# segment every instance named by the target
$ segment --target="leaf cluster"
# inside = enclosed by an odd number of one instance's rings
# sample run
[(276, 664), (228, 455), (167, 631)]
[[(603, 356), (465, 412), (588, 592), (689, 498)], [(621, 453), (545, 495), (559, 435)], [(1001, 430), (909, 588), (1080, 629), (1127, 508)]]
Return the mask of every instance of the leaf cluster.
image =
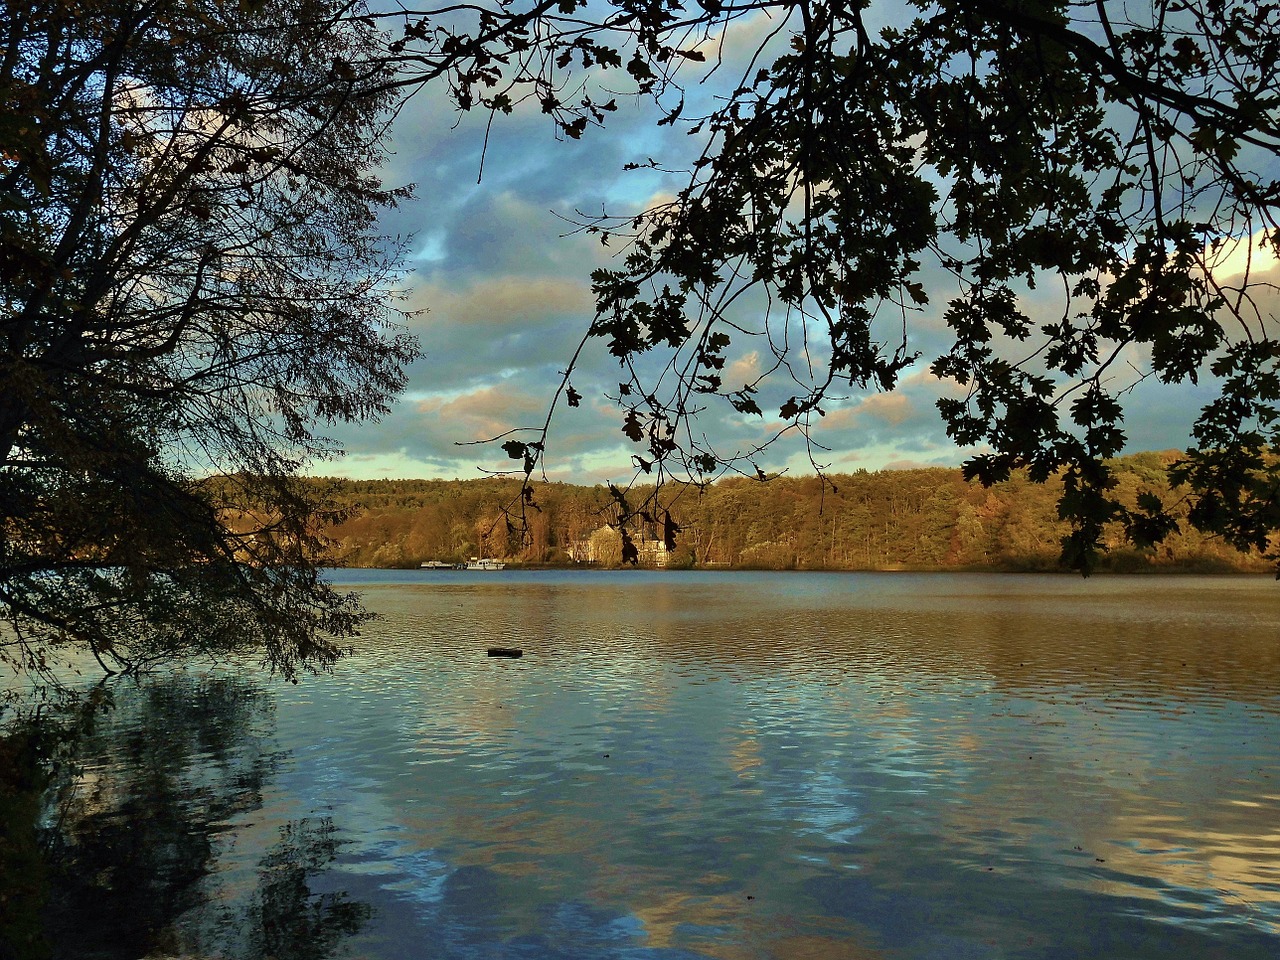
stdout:
[[(485, 51), (487, 74), (459, 73), (458, 106), (504, 109), (523, 90), (549, 104), (566, 134), (565, 116), (593, 124), (593, 84), (656, 101), (655, 124), (685, 129), (694, 145), (683, 190), (651, 210), (583, 220), (582, 229), (625, 243), (617, 265), (592, 275), (598, 312), (587, 336), (603, 338), (626, 376), (615, 398), (644, 470), (699, 479), (727, 468), (753, 473), (755, 449), (722, 452), (690, 423), (713, 397), (741, 416), (761, 419), (766, 438), (797, 430), (809, 442), (826, 409), (852, 391), (891, 390), (945, 323), (949, 339), (927, 368), (962, 391), (938, 404), (949, 435), (974, 451), (967, 474), (991, 484), (1022, 468), (1036, 481), (1066, 471), (1061, 512), (1075, 530), (1065, 558), (1086, 573), (1101, 550), (1100, 530), (1118, 520), (1144, 541), (1172, 529), (1161, 506), (1135, 512), (1115, 499), (1108, 460), (1125, 447), (1124, 396), (1140, 381), (1221, 383), (1224, 395), (1189, 426), (1196, 446), (1183, 473), (1189, 495), (1204, 501), (1190, 521), (1254, 544), (1273, 526), (1274, 479), (1263, 465), (1277, 408), (1259, 390), (1275, 359), (1244, 361), (1240, 351), (1272, 353), (1275, 296), (1259, 270), (1228, 274), (1221, 260), (1232, 249), (1266, 250), (1277, 241), (1280, 6), (1239, 0), (1159, 0), (1147, 5), (1067, 0), (845, 0), (688, 3), (616, 1), (598, 6), (500, 3), (487, 14), (491, 32), (434, 26), (449, 37), (426, 60), (443, 70), (447, 42)], [(688, 64), (710, 54), (711, 78), (732, 68), (725, 38), (763, 36), (707, 109), (693, 109)], [(771, 352), (774, 362), (754, 383), (724, 382), (728, 350), (745, 343)], [(518, 24), (520, 40), (495, 49), (504, 26)]]

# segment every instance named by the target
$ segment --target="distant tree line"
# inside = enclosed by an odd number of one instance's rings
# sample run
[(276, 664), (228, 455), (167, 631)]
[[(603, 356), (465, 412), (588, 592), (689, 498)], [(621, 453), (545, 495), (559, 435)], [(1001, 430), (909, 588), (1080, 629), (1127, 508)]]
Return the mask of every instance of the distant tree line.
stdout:
[[(703, 486), (668, 484), (659, 491), (655, 506), (628, 524), (629, 536), (638, 543), (662, 539), (666, 512), (677, 528), (669, 566), (841, 570), (932, 569), (1052, 570), (1059, 567), (1063, 539), (1070, 527), (1059, 515), (1061, 477), (1039, 485), (1020, 473), (989, 487), (965, 480), (960, 469), (932, 468), (811, 477), (776, 477), (765, 482), (736, 477)], [(415, 567), (429, 559), (451, 562), (490, 555), (531, 565), (573, 564), (573, 554), (619, 519), (618, 491), (604, 485), (537, 484), (520, 517), (521, 490), (518, 479), (488, 478), (472, 480), (326, 480), (331, 496), (350, 511), (350, 516), (323, 531), (333, 543), (331, 562), (358, 567)], [(1120, 524), (1106, 532), (1103, 569), (1119, 571), (1162, 570), (1249, 571), (1269, 568), (1259, 553), (1247, 554), (1185, 523), (1185, 507), (1169, 481), (1168, 468), (1178, 453), (1138, 453), (1110, 463), (1117, 479), (1116, 495), (1130, 503), (1153, 493), (1183, 513), (1178, 530), (1158, 546), (1143, 550), (1130, 545)], [(641, 503), (651, 491), (637, 487), (624, 495)], [(621, 550), (604, 563), (622, 564)]]

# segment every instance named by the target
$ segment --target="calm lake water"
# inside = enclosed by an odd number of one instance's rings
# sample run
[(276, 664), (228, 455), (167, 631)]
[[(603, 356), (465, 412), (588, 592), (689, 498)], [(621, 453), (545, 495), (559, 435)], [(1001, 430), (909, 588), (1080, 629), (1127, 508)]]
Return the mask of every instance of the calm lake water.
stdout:
[[(469, 958), (725, 958), (1269, 958), (1280, 956), (1280, 586), (1268, 578), (640, 573), (337, 573), (383, 615), (334, 674), (292, 686), (245, 671), (189, 672), (116, 687), (119, 708), (87, 743), (82, 768), (44, 821), (60, 831), (73, 889), (60, 909), (58, 951), (70, 956)], [(488, 645), (522, 646), (520, 660), (487, 658)]]

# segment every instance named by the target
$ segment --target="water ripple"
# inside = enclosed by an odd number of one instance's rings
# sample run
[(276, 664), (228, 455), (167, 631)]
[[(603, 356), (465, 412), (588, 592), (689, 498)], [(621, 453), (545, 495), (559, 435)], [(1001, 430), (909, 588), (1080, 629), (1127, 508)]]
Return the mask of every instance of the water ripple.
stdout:
[[(334, 820), (342, 839), (332, 879), (373, 902), (379, 915), (350, 945), (361, 956), (402, 956), (428, 942), (438, 956), (712, 957), (947, 956), (1074, 957), (1277, 956), (1280, 940), (1280, 604), (1269, 581), (940, 577), (519, 575), (509, 579), (433, 577), (369, 587), (366, 599), (382, 616), (333, 676), (273, 690), (279, 762), (256, 811), (223, 811), (219, 828), (241, 840), (224, 855), (251, 862), (273, 825), (318, 812)], [(195, 740), (196, 771), (235, 763)], [(114, 776), (119, 758), (85, 765), (85, 782)], [(494, 643), (524, 648), (518, 661), (486, 657)]]

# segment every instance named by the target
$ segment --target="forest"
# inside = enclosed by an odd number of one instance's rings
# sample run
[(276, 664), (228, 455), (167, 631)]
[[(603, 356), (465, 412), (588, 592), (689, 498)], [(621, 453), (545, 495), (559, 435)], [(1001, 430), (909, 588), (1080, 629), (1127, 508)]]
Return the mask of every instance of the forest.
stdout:
[[(644, 563), (664, 562), (666, 566), (828, 570), (970, 570), (1045, 571), (1057, 569), (1068, 524), (1059, 518), (1060, 477), (1039, 485), (1020, 473), (989, 487), (964, 480), (960, 468), (931, 468), (758, 480), (736, 476), (705, 485), (677, 484), (617, 491), (606, 485), (535, 484), (522, 513), (520, 479), (495, 477), (467, 480), (324, 480), (332, 495), (351, 515), (323, 531), (332, 546), (328, 562), (344, 566), (394, 568), (488, 556), (528, 566), (622, 565), (619, 494), (626, 496), (633, 517), (625, 526)], [(1171, 451), (1134, 454), (1114, 461), (1117, 499), (1132, 505), (1143, 493), (1156, 493), (1180, 518), (1178, 530), (1155, 548), (1142, 550), (1127, 542), (1120, 524), (1107, 531), (1100, 571), (1264, 571), (1270, 566), (1260, 554), (1247, 554), (1185, 523), (1185, 505), (1168, 478), (1168, 466), (1182, 455)], [(673, 522), (674, 550), (661, 550), (667, 513)]]

